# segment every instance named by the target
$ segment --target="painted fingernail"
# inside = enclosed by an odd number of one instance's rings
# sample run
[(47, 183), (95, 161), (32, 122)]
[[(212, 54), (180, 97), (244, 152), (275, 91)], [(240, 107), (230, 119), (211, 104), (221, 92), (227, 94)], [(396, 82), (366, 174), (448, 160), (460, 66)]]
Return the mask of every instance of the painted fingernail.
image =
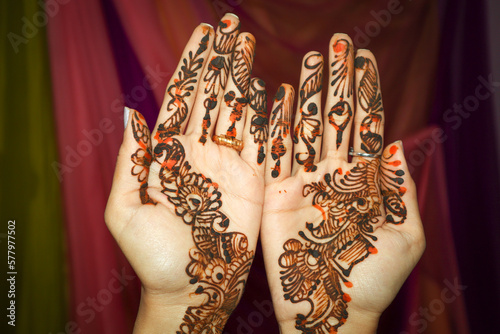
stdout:
[(130, 113), (131, 110), (127, 107), (125, 105), (124, 110), (124, 128), (128, 127), (127, 126)]

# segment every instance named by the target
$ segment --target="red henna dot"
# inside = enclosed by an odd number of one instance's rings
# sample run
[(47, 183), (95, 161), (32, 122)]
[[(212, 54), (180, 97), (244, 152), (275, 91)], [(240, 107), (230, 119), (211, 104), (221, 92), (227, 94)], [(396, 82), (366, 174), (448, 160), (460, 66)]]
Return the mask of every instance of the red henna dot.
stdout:
[(349, 288), (352, 288), (353, 285), (352, 282), (346, 281), (348, 282), (343, 283)]
[(333, 47), (334, 52), (338, 53), (344, 51), (346, 47), (347, 46), (343, 43), (341, 43), (337, 42)]
[(339, 174), (342, 174), (342, 169), (340, 168), (338, 168), (337, 171)]
[(393, 145), (390, 149), (390, 154), (395, 154), (397, 152), (398, 148), (396, 145)]
[(345, 302), (350, 302), (351, 300), (351, 298), (349, 294), (344, 294), (343, 297), (342, 297)]
[(402, 195), (406, 193), (407, 189), (404, 187), (400, 187), (399, 190), (400, 194), (402, 194)]
[(346, 174), (347, 176), (350, 175), (350, 171), (347, 171)]
[(393, 166), (397, 166), (396, 167), (401, 165), (401, 161), (400, 160), (396, 160), (392, 162), (387, 163)]
[(368, 249), (369, 253), (373, 254), (377, 254), (378, 252), (378, 250), (374, 247), (369, 247)]

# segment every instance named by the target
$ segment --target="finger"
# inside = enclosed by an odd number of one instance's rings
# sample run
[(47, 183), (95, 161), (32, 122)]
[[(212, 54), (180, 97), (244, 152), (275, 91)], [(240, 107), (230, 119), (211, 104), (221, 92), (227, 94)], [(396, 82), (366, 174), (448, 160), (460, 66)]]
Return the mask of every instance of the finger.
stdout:
[(321, 98), (323, 71), (323, 56), (317, 52), (310, 52), (304, 56), (300, 82), (301, 81), (296, 114), (293, 138), (294, 146), (294, 160), (292, 174), (293, 176), (300, 168), (307, 172), (313, 172), (317, 169), (316, 165), (320, 158), (322, 124), (321, 119)]
[(330, 69), (329, 76), (329, 86), (324, 115), (324, 131), (323, 136), (322, 159), (330, 153), (336, 152), (338, 157), (347, 158), (350, 135), (354, 106), (354, 53), (353, 44), (349, 36), (345, 34), (335, 34), (330, 41), (329, 56)]
[(241, 153), (241, 158), (257, 170), (262, 172), (265, 166), (266, 149), (269, 131), (268, 127), (267, 106), (267, 95), (265, 87), (265, 82), (257, 78), (253, 78), (250, 83), (248, 94), (247, 114), (243, 136), (244, 147)]
[(174, 75), (171, 78), (166, 90), (164, 99), (153, 134), (153, 143), (155, 144), (169, 137), (183, 133), (188, 121), (190, 112), (196, 97), (195, 93), (198, 87), (199, 80), (209, 53), (211, 49), (214, 35), (213, 28), (207, 24), (200, 24), (194, 31), (183, 52), (182, 58), (178, 65)]
[(279, 87), (274, 100), (274, 102), (270, 117), (270, 138), (267, 145), (269, 153), (266, 158), (266, 169), (265, 174), (266, 184), (277, 182), (289, 177), (291, 173), (292, 140), (290, 134), (291, 119), (294, 95), (293, 87), (287, 84), (283, 84)]
[(386, 213), (386, 223), (397, 225), (403, 224), (397, 227), (408, 230), (413, 234), (418, 233), (422, 233), (422, 228), (419, 213), (415, 183), (411, 177), (404, 155), (403, 147), (400, 140), (387, 146), (384, 150), (382, 156), (379, 174), (379, 185)]
[(142, 204), (150, 203), (154, 203), (148, 195), (148, 180), (149, 168), (151, 161), (151, 146), (149, 129), (143, 116), (135, 110), (125, 107), (124, 116), (126, 124), (123, 141), (119, 151), (110, 197), (108, 203), (107, 216), (112, 217), (111, 220), (124, 221), (117, 218), (124, 215), (123, 208), (134, 208)]
[[(367, 50), (358, 50), (355, 61), (356, 74), (356, 83), (357, 99), (356, 110), (354, 120), (354, 137), (353, 142), (354, 152), (373, 154), (380, 154), (382, 150), (383, 146), (384, 114), (378, 71), (375, 58), (371, 52)], [(359, 160), (356, 156), (353, 161)]]
[(217, 117), (229, 74), (230, 74), (230, 58), (234, 48), (240, 28), (240, 23), (238, 17), (233, 14), (226, 14), (219, 23), (212, 48), (206, 65), (201, 76), (200, 83), (198, 87), (197, 96), (191, 117), (188, 124), (186, 132), (187, 135), (195, 135), (199, 137), (198, 141), (203, 144), (207, 142), (207, 139), (211, 136)]
[(246, 106), (248, 102), (248, 93), (255, 49), (255, 39), (250, 33), (241, 33), (238, 37), (236, 45), (231, 58), (231, 71), (224, 94), (224, 100), (220, 107), (215, 134), (223, 134), (240, 140), (243, 136), (242, 130), (245, 124), (245, 118)]

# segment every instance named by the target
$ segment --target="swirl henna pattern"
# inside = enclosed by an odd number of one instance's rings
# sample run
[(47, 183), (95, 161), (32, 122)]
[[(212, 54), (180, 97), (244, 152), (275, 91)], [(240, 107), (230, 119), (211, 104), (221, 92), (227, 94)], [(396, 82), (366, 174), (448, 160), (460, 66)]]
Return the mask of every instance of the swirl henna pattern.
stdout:
[(248, 273), (255, 253), (248, 250), (248, 240), (244, 234), (237, 232), (225, 232), (229, 224), (229, 219), (220, 210), (222, 205), (221, 194), (218, 190), (218, 185), (210, 179), (199, 173), (190, 172), (191, 166), (185, 159), (185, 153), (182, 145), (176, 138), (170, 138), (155, 147), (155, 160), (161, 164), (159, 175), (163, 189), (162, 191), (176, 208), (176, 213), (187, 224), (191, 226), (193, 239), (195, 247), (191, 249), (189, 255), (191, 260), (186, 269), (191, 284), (198, 284), (195, 294), (204, 296), (205, 300), (201, 306), (189, 306), (177, 333), (221, 333), (245, 286), (245, 277)]
[(296, 328), (304, 333), (313, 334), (337, 333), (338, 328), (346, 322), (348, 316), (347, 305), (351, 299), (349, 295), (343, 291), (342, 283), (348, 288), (354, 286), (347, 280), (353, 267), (371, 254), (376, 254), (377, 250), (372, 242), (378, 240), (373, 234), (373, 227), (381, 213), (380, 208), (382, 200), (378, 192), (379, 187), (387, 213), (386, 222), (400, 224), (406, 220), (406, 208), (402, 199), (406, 189), (401, 187), (403, 170), (393, 168), (400, 165), (401, 161), (393, 159), (398, 147), (392, 146), (389, 154), (384, 156), (381, 163), (378, 159), (359, 162), (352, 168), (344, 173), (340, 168), (331, 173), (325, 174), (322, 181), (305, 185), (303, 189), (303, 197), (312, 196), (312, 205), (322, 213), (322, 219), (318, 224), (306, 222), (306, 230), (298, 232), (302, 240), (290, 239), (283, 245), (284, 251), (279, 259), (281, 279), (285, 300), (289, 300), (293, 303), (308, 302), (311, 308), (308, 314), (298, 314), (296, 320)]
[(150, 132), (142, 115), (134, 111), (131, 114), (131, 124), (134, 138), (140, 147), (136, 151), (131, 157), (133, 164), (131, 172), (132, 175), (137, 176), (137, 179), (140, 184), (140, 198), (142, 204), (155, 204), (155, 202), (151, 199), (147, 193), (149, 170), (152, 160), (152, 156), (150, 146)]
[(320, 93), (322, 89), (323, 67), (323, 62), (321, 54), (317, 53), (309, 55), (304, 61), (304, 67), (309, 70), (314, 70), (304, 81), (299, 92), (300, 118), (294, 132), (293, 141), (296, 145), (300, 139), (306, 146), (308, 152), (297, 152), (294, 157), (299, 165), (303, 165), (306, 172), (313, 172), (318, 168), (314, 164), (314, 160), (316, 155), (316, 151), (312, 145), (321, 135), (321, 122), (314, 117), (318, 114), (318, 107), (316, 103), (309, 101), (313, 96)]
[[(154, 148), (154, 160), (161, 165), (159, 176), (163, 193), (174, 206), (176, 215), (182, 218), (184, 223), (191, 226), (192, 237), (195, 245), (189, 252), (190, 262), (186, 269), (190, 284), (199, 284), (194, 294), (204, 296), (205, 300), (200, 306), (188, 306), (178, 333), (221, 333), (244, 288), (247, 276), (255, 253), (248, 250), (248, 240), (245, 234), (237, 232), (226, 232), (230, 221), (221, 210), (222, 205), (221, 194), (216, 183), (202, 174), (191, 171), (191, 165), (186, 160), (184, 147), (178, 139), (169, 137), (161, 140)], [(147, 195), (147, 179), (149, 166), (151, 162), (151, 154), (148, 148), (149, 134), (144, 119), (135, 111), (131, 122), (134, 137), (141, 147), (130, 157), (134, 163), (131, 173), (136, 176), (141, 184), (140, 193), (142, 203), (156, 204)]]
[(205, 86), (204, 93), (208, 95), (204, 102), (205, 114), (202, 124), (202, 134), (199, 139), (199, 143), (206, 143), (208, 134), (208, 129), (211, 125), (211, 119), (210, 112), (217, 107), (219, 94), (225, 90), (228, 76), (230, 72), (230, 68), (228, 63), (227, 58), (232, 52), (236, 43), (237, 37), (239, 33), (240, 24), (234, 24), (229, 20), (219, 21), (218, 29), (215, 38), (213, 50), (217, 55), (211, 58), (207, 66), (207, 72), (203, 79)]
[(253, 109), (255, 112), (251, 119), (250, 132), (254, 137), (254, 143), (258, 143), (258, 149), (257, 162), (259, 166), (264, 162), (265, 156), (265, 150), (264, 146), (267, 142), (268, 136), (269, 134), (267, 124), (268, 120), (267, 113), (267, 95), (264, 81), (257, 79), (252, 79), (249, 90), (249, 107)]
[(333, 44), (334, 60), (331, 65), (333, 69), (331, 86), (333, 87), (333, 95), (339, 98), (339, 100), (331, 109), (328, 115), (329, 123), (334, 127), (337, 132), (336, 147), (338, 149), (342, 143), (343, 133), (352, 117), (353, 113), (350, 104), (345, 99), (353, 96), (352, 67), (348, 65), (352, 62), (354, 50), (352, 45), (347, 39), (339, 39)]

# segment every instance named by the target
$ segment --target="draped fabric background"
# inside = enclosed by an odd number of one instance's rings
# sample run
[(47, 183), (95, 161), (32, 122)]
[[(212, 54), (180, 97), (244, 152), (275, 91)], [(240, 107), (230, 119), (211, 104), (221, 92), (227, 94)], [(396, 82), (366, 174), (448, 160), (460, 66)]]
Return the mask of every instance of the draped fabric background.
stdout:
[[(106, 228), (103, 217), (123, 128), (123, 105), (136, 108), (144, 114), (150, 126), (154, 125), (165, 89), (191, 32), (201, 21), (215, 25), (226, 10), (239, 15), (243, 31), (250, 31), (258, 40), (253, 74), (265, 80), (271, 97), (282, 81), (298, 86), (301, 58), (312, 49), (328, 55), (328, 41), (334, 32), (348, 32), (358, 48), (371, 48), (378, 60), (386, 114), (386, 142), (402, 138), (411, 172), (417, 183), (419, 203), (427, 239), (427, 251), (380, 322), (379, 333), (493, 333), (500, 308), (500, 262), (497, 251), (500, 239), (499, 105), (495, 116), (494, 102), (500, 90), (500, 78), (492, 73), (488, 29), (493, 34), (495, 25), (487, 20), (488, 2), (484, 0), (367, 0), (363, 1), (291, 0), (196, 0), (180, 1), (158, 0), (53, 0), (37, 1), (2, 1), (0, 27), (4, 41), (0, 50), (0, 73), (2, 185), (0, 196), (2, 224), (0, 244), (6, 255), (6, 221), (16, 219), (17, 293), (17, 327), (5, 327), (16, 333), (131, 333), (138, 306), (140, 283)], [(225, 333), (277, 333), (261, 254), (258, 250), (243, 299), (227, 325)]]

